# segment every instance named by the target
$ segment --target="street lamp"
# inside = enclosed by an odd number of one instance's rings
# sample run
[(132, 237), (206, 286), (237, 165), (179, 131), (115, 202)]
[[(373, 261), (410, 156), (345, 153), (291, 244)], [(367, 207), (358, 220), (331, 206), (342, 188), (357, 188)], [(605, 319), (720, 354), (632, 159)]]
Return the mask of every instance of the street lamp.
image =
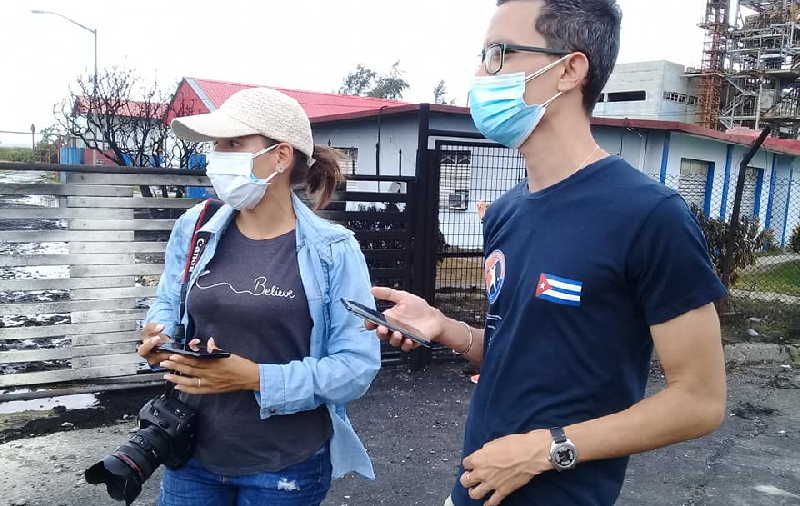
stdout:
[(31, 10), (31, 14), (45, 14), (54, 15), (60, 17), (73, 24), (78, 26), (83, 29), (88, 31), (93, 34), (94, 38), (94, 81), (95, 91), (97, 88), (97, 79), (98, 75), (97, 60), (97, 29), (92, 29), (68, 17), (56, 12), (49, 11), (35, 10)]

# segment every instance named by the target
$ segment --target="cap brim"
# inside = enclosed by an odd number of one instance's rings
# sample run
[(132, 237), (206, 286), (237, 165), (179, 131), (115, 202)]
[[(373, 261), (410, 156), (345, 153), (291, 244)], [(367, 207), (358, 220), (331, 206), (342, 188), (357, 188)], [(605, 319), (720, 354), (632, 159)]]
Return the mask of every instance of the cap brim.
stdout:
[(179, 138), (194, 142), (204, 142), (216, 139), (233, 138), (247, 135), (258, 134), (256, 130), (232, 118), (218, 110), (211, 113), (181, 117), (172, 120), (171, 127)]

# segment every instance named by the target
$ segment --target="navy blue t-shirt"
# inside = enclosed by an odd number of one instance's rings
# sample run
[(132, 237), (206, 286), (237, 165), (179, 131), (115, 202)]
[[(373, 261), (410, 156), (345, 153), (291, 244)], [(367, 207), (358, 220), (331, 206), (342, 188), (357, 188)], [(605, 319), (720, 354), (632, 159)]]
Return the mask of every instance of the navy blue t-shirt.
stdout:
[[(505, 194), (488, 208), (485, 225), (485, 277), (490, 306), (486, 324), (484, 359), (479, 383), (472, 400), (466, 427), (464, 456), (471, 454), (486, 443), (507, 435), (575, 424), (624, 410), (643, 399), (653, 347), (649, 326), (662, 323), (725, 296), (725, 290), (712, 267), (702, 233), (683, 199), (673, 190), (649, 178), (619, 158), (612, 156), (590, 165), (569, 178), (539, 192), (530, 193), (525, 181)], [(544, 473), (504, 500), (503, 506), (612, 506), (619, 495), (628, 462), (627, 458), (581, 463), (574, 471)], [(457, 506), (484, 504), (470, 499), (465, 489), (457, 482), (452, 497)]]

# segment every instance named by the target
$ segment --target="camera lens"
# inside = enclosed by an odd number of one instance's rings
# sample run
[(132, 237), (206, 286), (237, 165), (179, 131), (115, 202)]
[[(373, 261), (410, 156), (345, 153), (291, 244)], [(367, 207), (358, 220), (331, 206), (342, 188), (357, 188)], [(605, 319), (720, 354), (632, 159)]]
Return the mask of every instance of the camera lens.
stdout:
[(111, 454), (85, 471), (85, 480), (92, 485), (105, 483), (109, 495), (114, 499), (131, 504), (140, 493), (143, 484), (162, 463), (173, 469), (182, 466), (189, 458), (192, 452), (194, 436), (193, 425), (194, 412), (174, 398), (162, 396), (148, 402), (141, 410), (139, 416), (141, 428), (134, 433), (128, 441)]

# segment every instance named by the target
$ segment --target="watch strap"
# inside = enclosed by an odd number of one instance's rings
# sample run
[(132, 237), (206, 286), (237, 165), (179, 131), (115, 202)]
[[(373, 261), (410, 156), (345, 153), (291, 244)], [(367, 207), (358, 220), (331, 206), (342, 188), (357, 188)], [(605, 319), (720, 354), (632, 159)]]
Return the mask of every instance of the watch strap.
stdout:
[(567, 441), (567, 437), (563, 428), (559, 427), (550, 428), (550, 432), (553, 439), (556, 444), (563, 443)]

